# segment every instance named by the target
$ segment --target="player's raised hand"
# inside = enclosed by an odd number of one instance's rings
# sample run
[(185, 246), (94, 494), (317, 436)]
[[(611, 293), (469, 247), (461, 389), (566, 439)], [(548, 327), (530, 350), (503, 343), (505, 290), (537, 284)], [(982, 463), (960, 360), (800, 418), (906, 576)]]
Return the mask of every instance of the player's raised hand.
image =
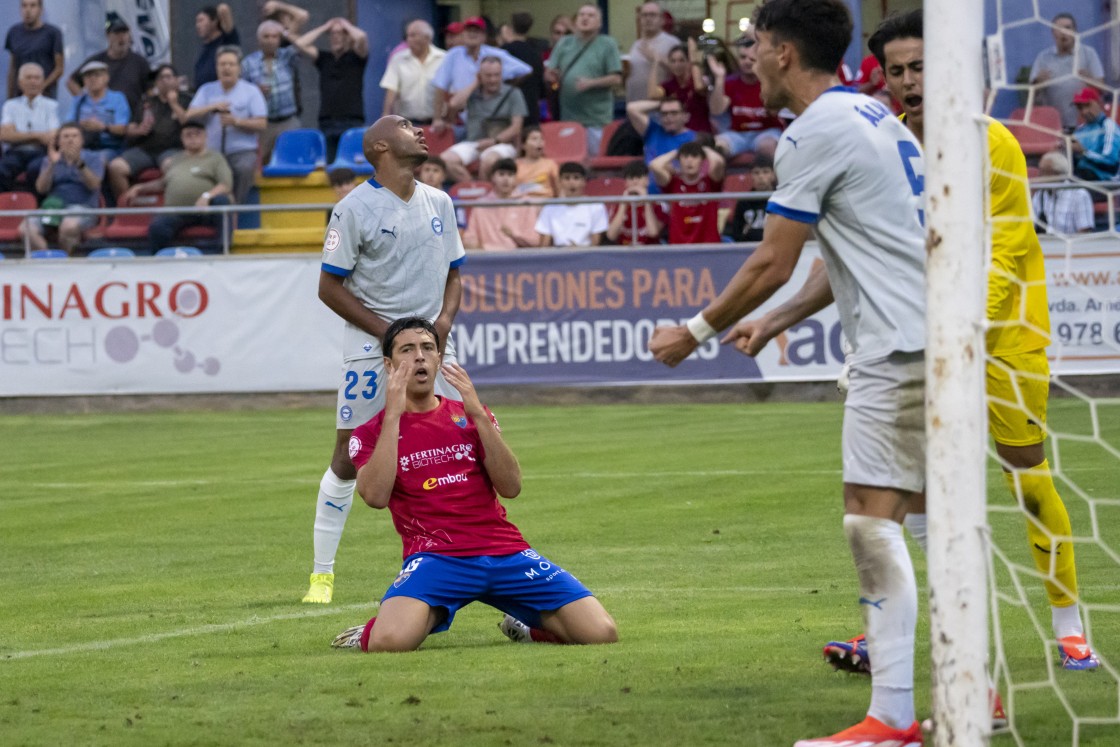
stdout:
[(685, 325), (667, 327), (660, 326), (655, 329), (650, 339), (649, 348), (655, 359), (673, 368), (687, 358), (697, 347), (697, 341)]
[(445, 379), (461, 394), (465, 412), (473, 418), (485, 417), (485, 411), (479, 399), (473, 384), (466, 372), (461, 366), (452, 362), (443, 363), (442, 370)]
[(721, 344), (733, 344), (738, 351), (752, 357), (758, 354), (773, 337), (774, 333), (767, 329), (763, 319), (752, 319), (741, 321), (730, 329), (721, 340)]
[(406, 401), (407, 385), (415, 370), (415, 363), (411, 361), (404, 361), (396, 364), (386, 357), (385, 364), (388, 375), (385, 390), (386, 396), (385, 405), (386, 417), (398, 417), (405, 411)]

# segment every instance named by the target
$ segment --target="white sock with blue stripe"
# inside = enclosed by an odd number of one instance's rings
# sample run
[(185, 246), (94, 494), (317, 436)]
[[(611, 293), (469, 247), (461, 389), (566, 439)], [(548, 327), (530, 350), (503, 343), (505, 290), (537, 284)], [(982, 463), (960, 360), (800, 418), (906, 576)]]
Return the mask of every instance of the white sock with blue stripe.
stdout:
[(333, 573), (333, 565), (344, 527), (353, 502), (356, 480), (342, 480), (328, 467), (321, 481), (316, 506), (316, 515), (314, 525), (314, 573)]

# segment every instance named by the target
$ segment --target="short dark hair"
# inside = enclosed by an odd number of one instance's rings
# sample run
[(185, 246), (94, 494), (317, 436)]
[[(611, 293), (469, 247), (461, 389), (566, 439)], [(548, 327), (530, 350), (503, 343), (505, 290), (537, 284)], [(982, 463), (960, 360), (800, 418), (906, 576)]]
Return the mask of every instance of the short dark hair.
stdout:
[(558, 174), (562, 177), (566, 174), (574, 174), (586, 178), (587, 174), (587, 170), (581, 163), (573, 161), (569, 161), (560, 165)]
[(647, 177), (649, 173), (649, 169), (645, 161), (639, 158), (629, 162), (625, 166), (622, 172), (622, 176), (626, 179), (643, 177)]
[(678, 44), (669, 49), (669, 51), (665, 54), (666, 59), (674, 53), (679, 52), (684, 55), (687, 59), (689, 56), (689, 52), (688, 47), (684, 44)]
[(658, 103), (658, 111), (660, 111), (662, 105), (668, 103), (675, 103), (679, 105), (682, 111), (686, 111), (686, 108), (683, 102), (675, 96), (671, 95), (664, 95)]
[(1055, 23), (1062, 19), (1066, 19), (1070, 21), (1073, 25), (1073, 30), (1077, 30), (1077, 24), (1076, 20), (1072, 14), (1068, 12), (1060, 12), (1052, 18), (1051, 23)]
[(413, 316), (398, 319), (389, 325), (382, 339), (382, 351), (385, 358), (391, 357), (395, 338), (403, 331), (409, 329), (420, 329), (432, 335), (438, 348), (440, 341), (439, 335), (432, 323), (423, 317)]
[(200, 8), (196, 15), (201, 14), (207, 15), (211, 21), (216, 21), (218, 18), (218, 11), (216, 6), (212, 5), (207, 5), (201, 8)]
[(446, 172), (447, 168), (445, 161), (441, 157), (434, 155), (429, 155), (423, 163), (433, 164), (437, 166)]
[(517, 165), (515, 160), (510, 158), (503, 158), (496, 161), (492, 168), (491, 174), (501, 171), (502, 172), (509, 172), (517, 174)]
[(513, 13), (510, 18), (510, 24), (514, 32), (520, 35), (524, 35), (529, 32), (533, 25), (534, 19), (531, 13), (523, 11)]
[(847, 6), (842, 0), (768, 0), (756, 9), (754, 23), (759, 31), (771, 33), (780, 41), (790, 41), (798, 51), (802, 65), (815, 71), (835, 73), (851, 41), (853, 28), (852, 18)]
[(678, 150), (678, 156), (690, 156), (703, 158), (705, 155), (702, 145), (695, 141), (683, 143)]
[(337, 187), (349, 184), (355, 179), (356, 174), (352, 169), (345, 167), (338, 167), (328, 172), (329, 183), (333, 187)]
[(910, 12), (890, 15), (881, 22), (868, 41), (868, 47), (881, 66), (885, 68), (885, 54), (884, 50), (887, 43), (900, 39), (923, 39), (923, 13), (921, 9)]
[(751, 170), (756, 169), (769, 169), (773, 170), (774, 166), (772, 159), (770, 157), (762, 155), (756, 155), (750, 167)]

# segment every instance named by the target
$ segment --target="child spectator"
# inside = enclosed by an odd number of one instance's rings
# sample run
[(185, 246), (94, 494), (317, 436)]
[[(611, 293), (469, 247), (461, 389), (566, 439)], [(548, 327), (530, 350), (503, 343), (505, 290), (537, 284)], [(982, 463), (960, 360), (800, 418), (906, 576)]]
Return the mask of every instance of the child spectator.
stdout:
[[(536, 205), (528, 204), (508, 207), (475, 207), (471, 209), (467, 229), (461, 235), (465, 249), (502, 250), (539, 246), (540, 237), (534, 229), (540, 208)], [(501, 159), (494, 164), (491, 174), (492, 191), (482, 199), (510, 199), (515, 196), (517, 165), (513, 159)]]
[[(606, 234), (608, 241), (619, 245), (650, 244), (658, 244), (663, 227), (652, 202), (643, 202), (636, 205), (629, 203), (617, 203), (612, 206), (613, 210)], [(648, 194), (649, 168), (641, 159), (635, 159), (622, 170), (626, 185), (623, 195), (643, 196)], [(636, 231), (633, 225), (636, 216)]]
[[(584, 203), (580, 204), (548, 204), (543, 207), (534, 228), (541, 237), (541, 246), (598, 246), (601, 242), (602, 236), (609, 226), (605, 206), (601, 204)], [(561, 197), (571, 198), (584, 196), (587, 179), (585, 166), (577, 162), (566, 162), (559, 167)]]
[[(740, 199), (733, 209), (730, 221), (723, 233), (734, 242), (754, 242), (762, 240), (766, 211), (766, 200), (760, 199)], [(758, 156), (750, 168), (751, 182), (751, 191), (765, 193), (775, 191), (777, 184), (773, 165), (769, 158)]]
[[(328, 172), (328, 179), (334, 193), (336, 203), (340, 201), (352, 191), (357, 186), (356, 175), (351, 169), (344, 167), (338, 167)], [(328, 210), (326, 214), (326, 219), (329, 224), (332, 211)]]
[(447, 179), (447, 170), (445, 162), (439, 156), (430, 156), (419, 167), (418, 181), (434, 188), (444, 190)]
[(559, 193), (559, 175), (558, 166), (554, 160), (544, 157), (545, 140), (539, 126), (529, 126), (523, 132), (522, 156), (517, 159), (517, 185), (515, 191), (517, 196), (548, 198), (555, 198)]
[[(648, 166), (663, 194), (702, 194), (722, 191), (725, 163), (723, 157), (711, 147), (703, 146), (696, 142), (690, 142), (682, 145), (679, 149), (663, 154), (652, 161)], [(718, 201), (712, 200), (695, 201), (673, 201), (669, 211), (669, 244), (717, 243), (721, 241), (718, 228)], [(679, 170), (673, 166), (673, 161), (679, 158)]]

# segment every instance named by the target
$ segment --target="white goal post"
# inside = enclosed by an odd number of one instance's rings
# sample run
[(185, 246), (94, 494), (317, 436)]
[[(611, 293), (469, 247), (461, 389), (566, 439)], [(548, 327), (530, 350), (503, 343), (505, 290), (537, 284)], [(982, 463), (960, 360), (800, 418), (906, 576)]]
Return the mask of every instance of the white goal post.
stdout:
[(927, 325), (928, 543), (929, 602), (931, 629), (933, 744), (938, 747), (987, 745), (992, 727), (988, 677), (988, 561), (985, 468), (988, 453), (984, 383), (985, 343), (983, 325), (987, 284), (985, 165), (988, 159), (983, 111), (982, 39), (984, 3), (955, 0), (926, 0), (924, 7), (924, 133), (927, 240)]

